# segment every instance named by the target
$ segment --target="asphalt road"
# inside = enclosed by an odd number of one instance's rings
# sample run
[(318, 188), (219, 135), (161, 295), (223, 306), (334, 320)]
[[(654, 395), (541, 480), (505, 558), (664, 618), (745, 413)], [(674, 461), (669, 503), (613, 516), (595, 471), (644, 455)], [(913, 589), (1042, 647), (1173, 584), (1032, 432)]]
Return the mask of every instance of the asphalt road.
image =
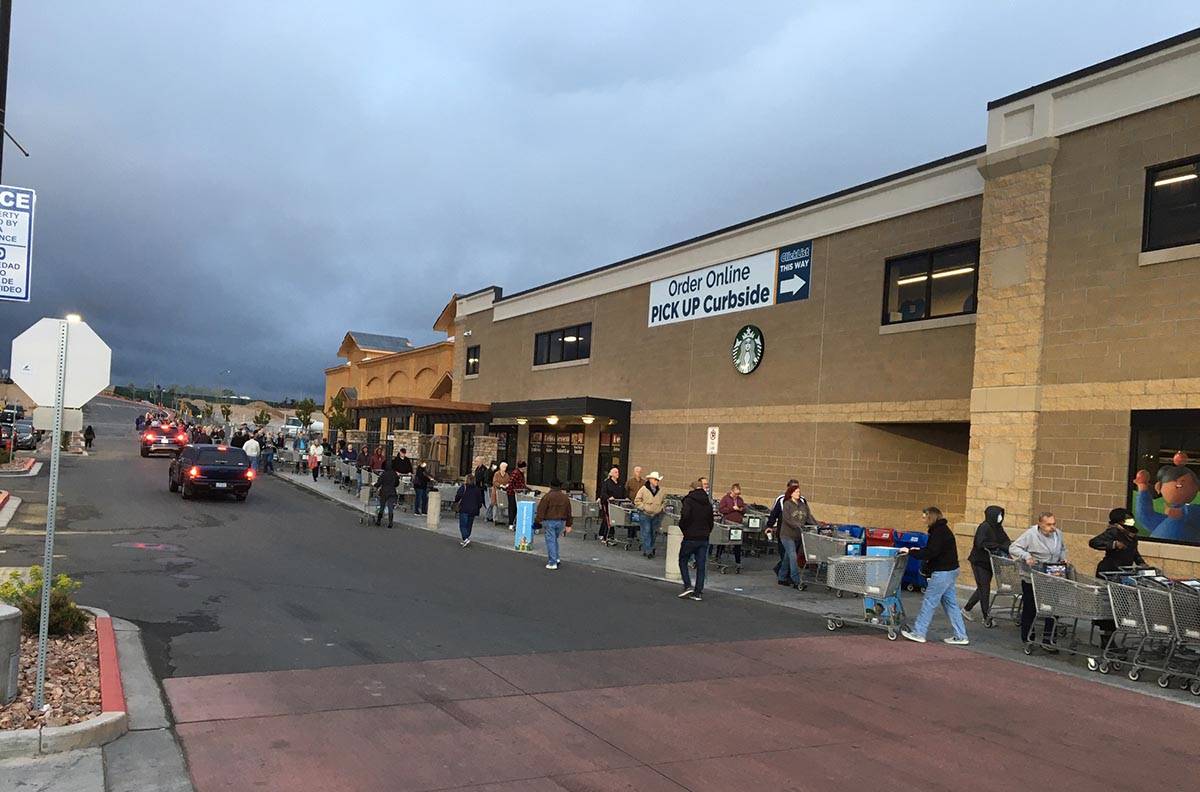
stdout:
[[(277, 480), (258, 480), (248, 500), (184, 500), (166, 490), (168, 458), (140, 458), (133, 426), (135, 405), (98, 398), (85, 410), (98, 435), (93, 456), (65, 458), (62, 471), (56, 567), (84, 581), (78, 599), (141, 625), (153, 667), (159, 678), (566, 650), (587, 650), (792, 636), (824, 630), (822, 619), (739, 598), (715, 596), (699, 604), (674, 599), (675, 587), (605, 571), (564, 565), (556, 574), (543, 569), (540, 555), (524, 556), (477, 546), (464, 551), (451, 539), (419, 531), (360, 527), (355, 513)], [(10, 480), (7, 486), (27, 501), (8, 532), (0, 536), (0, 564), (15, 566), (41, 562), (47, 476)]]

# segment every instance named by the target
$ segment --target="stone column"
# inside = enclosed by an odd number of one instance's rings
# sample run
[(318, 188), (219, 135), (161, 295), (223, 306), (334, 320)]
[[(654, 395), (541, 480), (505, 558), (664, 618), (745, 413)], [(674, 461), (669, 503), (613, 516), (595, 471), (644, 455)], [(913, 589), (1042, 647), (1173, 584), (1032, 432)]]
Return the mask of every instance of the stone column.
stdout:
[(515, 461), (524, 461), (528, 462), (529, 442), (529, 424), (517, 426), (517, 445), (515, 457)]
[(600, 426), (597, 422), (592, 424), (584, 426), (584, 455), (582, 471), (582, 481), (585, 491), (589, 498), (597, 498), (596, 487), (596, 482), (599, 474), (598, 467), (599, 462), (598, 458), (600, 441)]
[(495, 459), (498, 453), (498, 439), (496, 436), (484, 433), (480, 431), (473, 436), (472, 458), (479, 457), (483, 458), (484, 464), (488, 464)]
[(1037, 446), (1041, 392), (1041, 356), (1044, 328), (1052, 164), (1058, 149), (1057, 138), (1047, 138), (982, 156), (977, 164), (985, 179), (982, 212), (977, 313), (966, 502), (967, 527), (973, 529), (987, 505), (994, 503), (1006, 508), (1006, 524), (1017, 530), (1031, 523), (1034, 458)]
[(365, 430), (345, 430), (346, 439), (348, 444), (357, 450), (367, 443), (367, 434)]
[(420, 452), (420, 433), (408, 430), (394, 430), (391, 434), (393, 445), (393, 455), (397, 454), (401, 448), (405, 448), (410, 459), (417, 459)]

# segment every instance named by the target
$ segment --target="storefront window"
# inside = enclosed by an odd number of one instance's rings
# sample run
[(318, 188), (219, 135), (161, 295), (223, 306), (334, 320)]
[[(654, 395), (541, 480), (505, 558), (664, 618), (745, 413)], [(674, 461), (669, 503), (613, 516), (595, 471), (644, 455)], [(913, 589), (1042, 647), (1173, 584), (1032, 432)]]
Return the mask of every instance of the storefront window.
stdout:
[(971, 242), (907, 255), (887, 260), (886, 265), (883, 324), (889, 324), (974, 313), (978, 278), (978, 242)]
[(527, 480), (531, 484), (547, 486), (557, 477), (568, 488), (576, 489), (582, 486), (584, 434), (581, 428), (530, 431)]
[(1140, 471), (1145, 471), (1147, 484), (1144, 491), (1134, 483), (1130, 489), (1131, 506), (1142, 535), (1150, 539), (1179, 543), (1200, 544), (1200, 410), (1152, 410), (1133, 412), (1131, 416), (1131, 454), (1129, 480), (1134, 481)]
[(1144, 221), (1143, 251), (1149, 251), (1191, 244), (1200, 243), (1200, 156), (1157, 166), (1147, 169)]
[(479, 373), (480, 351), (480, 346), (476, 345), (467, 347), (466, 358), (465, 375), (475, 375)]

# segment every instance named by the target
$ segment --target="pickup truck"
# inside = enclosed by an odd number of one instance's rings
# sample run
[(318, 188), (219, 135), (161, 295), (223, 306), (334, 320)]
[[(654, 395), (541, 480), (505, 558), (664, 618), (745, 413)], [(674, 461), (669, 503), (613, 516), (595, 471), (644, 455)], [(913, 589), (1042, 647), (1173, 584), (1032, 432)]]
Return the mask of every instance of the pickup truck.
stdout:
[[(299, 418), (293, 416), (285, 419), (283, 429), (285, 436), (292, 437), (302, 432), (304, 427), (302, 425)], [(323, 421), (318, 420), (314, 420), (309, 424), (308, 433), (321, 433), (324, 427)]]

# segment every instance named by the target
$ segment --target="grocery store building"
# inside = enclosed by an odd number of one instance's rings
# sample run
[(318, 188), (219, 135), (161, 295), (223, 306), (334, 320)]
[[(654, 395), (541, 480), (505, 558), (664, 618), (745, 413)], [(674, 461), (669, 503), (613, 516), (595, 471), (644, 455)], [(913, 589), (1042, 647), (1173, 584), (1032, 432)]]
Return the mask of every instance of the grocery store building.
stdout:
[[(990, 102), (985, 145), (638, 256), (511, 295), (494, 286), (457, 298), (453, 315), (453, 402), (492, 405), (486, 422), (456, 424), (457, 445), (528, 462), (531, 482), (545, 485), (555, 476), (591, 491), (612, 464), (660, 469), (671, 492), (708, 470), (706, 430), (718, 426), (717, 488), (739, 480), (749, 501), (770, 502), (794, 475), (822, 520), (916, 528), (922, 506), (938, 503), (963, 535), (971, 531), (988, 503), (1003, 504), (1016, 530), (1043, 509), (1054, 510), (1081, 560), (1087, 537), (1103, 528), (1109, 508), (1129, 503), (1131, 473), (1184, 449), (1200, 461), (1200, 287), (1200, 197), (1200, 35), (1199, 29)], [(1200, 547), (1155, 542), (1144, 548), (1174, 571), (1200, 571)]]

